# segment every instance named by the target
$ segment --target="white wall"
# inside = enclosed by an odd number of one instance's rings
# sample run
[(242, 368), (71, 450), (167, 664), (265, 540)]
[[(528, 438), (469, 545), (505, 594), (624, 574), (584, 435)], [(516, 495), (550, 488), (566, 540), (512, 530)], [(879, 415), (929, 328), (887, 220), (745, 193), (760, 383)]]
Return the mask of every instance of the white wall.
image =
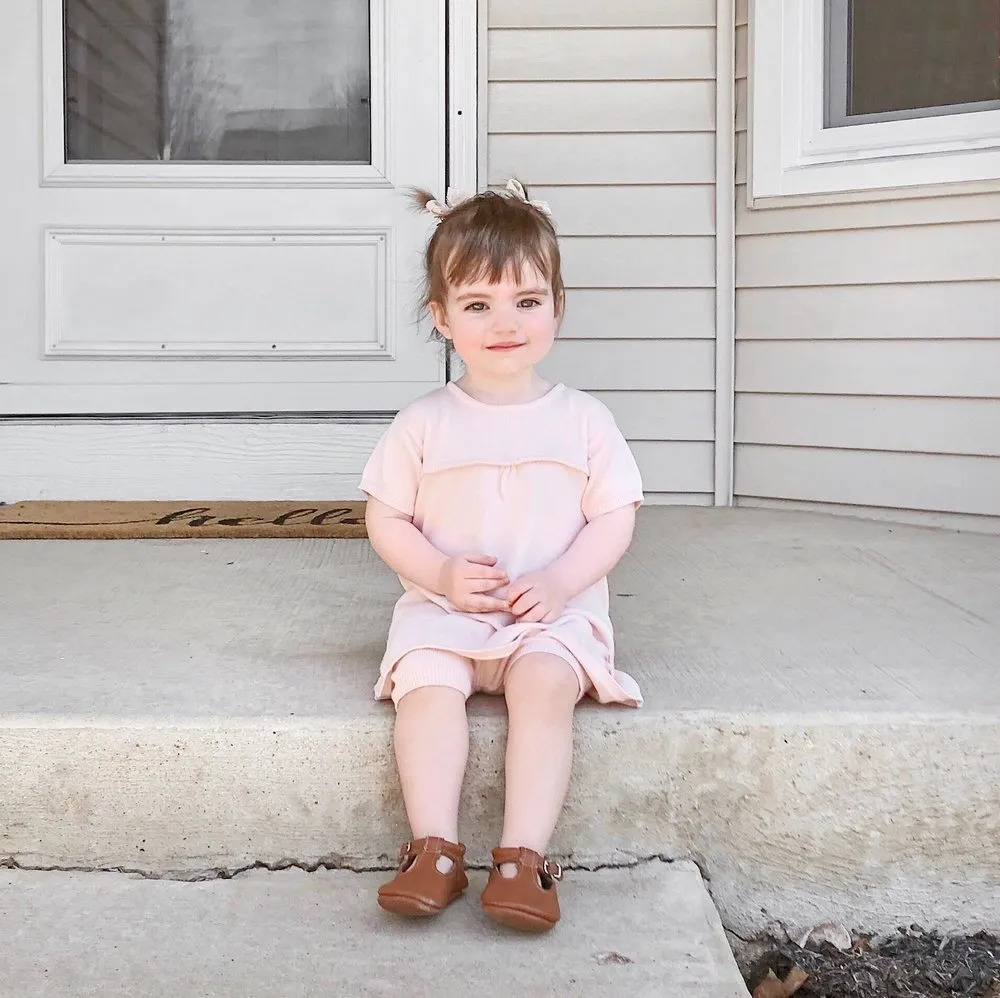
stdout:
[(1000, 530), (1000, 510), (1000, 183), (996, 192), (787, 208), (747, 209), (747, 2), (740, 0), (737, 14), (737, 309), (735, 490), (739, 504), (822, 504), (823, 509)]
[(715, 281), (715, 0), (489, 0), (486, 180), (498, 186), (514, 175), (529, 187), (530, 196), (550, 201), (560, 235), (568, 294), (567, 319), (545, 373), (598, 396), (613, 410), (638, 459), (650, 501), (710, 504), (714, 487)]

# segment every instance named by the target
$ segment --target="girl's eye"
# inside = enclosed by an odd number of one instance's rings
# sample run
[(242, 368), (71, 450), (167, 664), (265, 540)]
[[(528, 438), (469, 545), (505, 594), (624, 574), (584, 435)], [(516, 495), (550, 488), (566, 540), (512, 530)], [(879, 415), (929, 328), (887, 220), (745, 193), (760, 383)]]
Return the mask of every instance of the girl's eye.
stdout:
[(480, 312), (486, 309), (486, 305), (482, 302), (471, 302), (466, 307), (466, 311)]
[(541, 304), (537, 299), (525, 299), (520, 302), (520, 305), (524, 308), (529, 309), (537, 307)]

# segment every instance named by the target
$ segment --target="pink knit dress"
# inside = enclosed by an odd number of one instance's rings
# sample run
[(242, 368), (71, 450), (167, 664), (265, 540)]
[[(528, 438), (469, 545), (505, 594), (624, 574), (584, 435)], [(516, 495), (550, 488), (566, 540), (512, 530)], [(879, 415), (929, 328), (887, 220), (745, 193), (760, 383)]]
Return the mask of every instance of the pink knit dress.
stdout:
[[(435, 548), (449, 556), (478, 552), (494, 556), (512, 581), (529, 572), (545, 568), (566, 551), (589, 520), (623, 506), (643, 502), (642, 484), (636, 463), (608, 408), (591, 396), (558, 383), (542, 398), (522, 404), (492, 405), (479, 402), (451, 383), (422, 397), (400, 412), (378, 443), (364, 470), (360, 490), (408, 516)], [(527, 638), (542, 635), (557, 640), (576, 658), (591, 680), (589, 695), (601, 702), (639, 706), (643, 699), (633, 678), (615, 668), (607, 579), (601, 580), (570, 600), (559, 619), (551, 623), (520, 623), (508, 612), (470, 613), (459, 611), (445, 598), (400, 577), (404, 592), (394, 609), (375, 694), (379, 699), (391, 696), (393, 668), (407, 652), (422, 649), (449, 650), (476, 661), (508, 658)]]

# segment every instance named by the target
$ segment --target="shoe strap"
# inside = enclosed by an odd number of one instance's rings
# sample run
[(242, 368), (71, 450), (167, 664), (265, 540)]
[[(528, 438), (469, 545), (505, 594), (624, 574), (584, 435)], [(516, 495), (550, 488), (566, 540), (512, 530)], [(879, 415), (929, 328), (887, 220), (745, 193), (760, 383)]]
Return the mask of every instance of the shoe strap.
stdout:
[(542, 872), (556, 881), (562, 880), (563, 874), (561, 865), (526, 847), (499, 847), (491, 851), (495, 867), (510, 863), (516, 864), (520, 868), (524, 868)]
[(443, 855), (450, 859), (456, 864), (464, 863), (465, 847), (462, 843), (454, 843), (440, 837), (431, 836), (411, 841), (403, 845), (400, 851), (400, 862), (423, 853), (435, 855)]

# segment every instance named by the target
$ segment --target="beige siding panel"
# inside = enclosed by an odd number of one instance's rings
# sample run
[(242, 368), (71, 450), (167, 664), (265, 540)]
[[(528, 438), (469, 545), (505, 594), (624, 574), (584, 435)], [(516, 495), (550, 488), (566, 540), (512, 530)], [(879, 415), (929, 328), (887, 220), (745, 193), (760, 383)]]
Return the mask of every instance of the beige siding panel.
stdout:
[(641, 81), (637, 82), (523, 82), (491, 83), (488, 88), (490, 134), (517, 133), (602, 132), (714, 132), (715, 102), (715, 83), (705, 81)]
[(737, 334), (740, 339), (966, 339), (1000, 337), (1000, 286), (999, 282), (988, 282), (905, 285), (860, 285), (832, 288), (824, 287), (744, 289), (737, 294)]
[(749, 38), (748, 27), (745, 25), (738, 25), (735, 34), (736, 41), (735, 54), (735, 77), (738, 79), (746, 79), (748, 75), (749, 45)]
[(859, 515), (967, 519), (1000, 516), (1000, 226), (1000, 192), (964, 193), (947, 196), (864, 200), (862, 193), (843, 203), (754, 210), (747, 208), (749, 98), (746, 77), (749, 58), (748, 0), (737, 0), (736, 64), (737, 306), (735, 491), (742, 504), (819, 504), (819, 508)]
[(488, 145), (488, 183), (503, 184), (513, 175), (527, 185), (685, 184), (713, 183), (715, 178), (715, 137), (707, 133), (665, 134), (621, 134), (597, 135), (499, 135), (490, 137)]
[[(567, 309), (560, 336), (566, 339), (715, 339), (715, 295), (713, 289), (625, 289), (581, 288), (570, 291), (567, 297)], [(614, 350), (609, 343), (607, 350)]]
[(737, 390), (745, 392), (803, 394), (926, 396), (1000, 398), (1000, 341), (996, 340), (962, 341), (742, 341), (737, 344)]
[(790, 499), (851, 505), (952, 512), (981, 515), (1000, 515), (1000, 461), (992, 458), (762, 446), (741, 444), (735, 449), (736, 491), (740, 496)]
[(714, 493), (715, 335), (716, 0), (545, 0), (489, 0), (487, 183), (496, 187), (514, 175), (527, 186), (532, 197), (550, 202), (559, 234), (568, 294), (567, 315), (553, 352), (540, 368), (544, 375), (592, 392), (608, 404), (634, 449), (650, 501), (710, 504)]
[(712, 441), (714, 437), (714, 392), (646, 392), (624, 391), (616, 392), (596, 391), (592, 393), (611, 410), (622, 433), (630, 440), (671, 440)]
[(714, 449), (712, 443), (676, 441), (629, 441), (641, 474), (644, 489), (653, 492), (705, 493), (714, 490)]
[(741, 79), (736, 81), (735, 90), (735, 102), (736, 106), (735, 117), (735, 127), (738, 132), (746, 132), (748, 125), (748, 119), (749, 109), (748, 84), (746, 79)]
[(849, 203), (811, 207), (754, 210), (747, 207), (745, 191), (739, 191), (737, 199), (737, 234), (742, 235), (762, 235), (778, 233), (819, 232), (843, 229), (896, 228), (898, 237), (909, 238), (909, 231), (905, 235), (897, 230), (914, 226), (990, 221), (1000, 217), (1000, 193), (987, 193), (913, 199)]
[(644, 492), (644, 506), (679, 505), (709, 507), (714, 505), (714, 493), (658, 493), (648, 491)]
[(714, 345), (713, 341), (641, 340), (607, 342), (582, 340), (557, 340), (551, 353), (539, 367), (544, 376), (586, 391), (611, 390), (655, 391), (659, 390), (708, 391), (714, 389)]
[(554, 30), (496, 31), (489, 33), (488, 68), (490, 81), (531, 80), (710, 80), (715, 78), (715, 31), (711, 28), (680, 30), (673, 28), (653, 28), (641, 30), (571, 30), (563, 28)]
[(612, 26), (641, 27), (645, 26), (684, 27), (714, 26), (716, 22), (716, 0), (594, 0), (488, 0), (488, 22), (490, 27), (599, 27)]
[(910, 227), (902, 234), (897, 228), (741, 237), (741, 250), (737, 255), (737, 286), (742, 287), (766, 287), (907, 282), (911, 283), (1000, 279), (1000, 220), (975, 223)]
[(714, 184), (617, 187), (534, 187), (529, 190), (530, 197), (547, 201), (552, 209), (557, 230), (563, 236), (578, 235), (696, 235), (715, 236), (715, 191)]
[(956, 454), (1000, 457), (1000, 399), (963, 399), (774, 395), (741, 395), (737, 397), (736, 422), (738, 443), (745, 443)]
[[(748, 176), (748, 143), (746, 131), (741, 131), (736, 134), (735, 141), (735, 180), (737, 185), (746, 185)], [(739, 260), (739, 248), (737, 254), (737, 260)]]
[(560, 240), (564, 281), (567, 287), (658, 287), (714, 287), (715, 250), (712, 237), (568, 237)]

